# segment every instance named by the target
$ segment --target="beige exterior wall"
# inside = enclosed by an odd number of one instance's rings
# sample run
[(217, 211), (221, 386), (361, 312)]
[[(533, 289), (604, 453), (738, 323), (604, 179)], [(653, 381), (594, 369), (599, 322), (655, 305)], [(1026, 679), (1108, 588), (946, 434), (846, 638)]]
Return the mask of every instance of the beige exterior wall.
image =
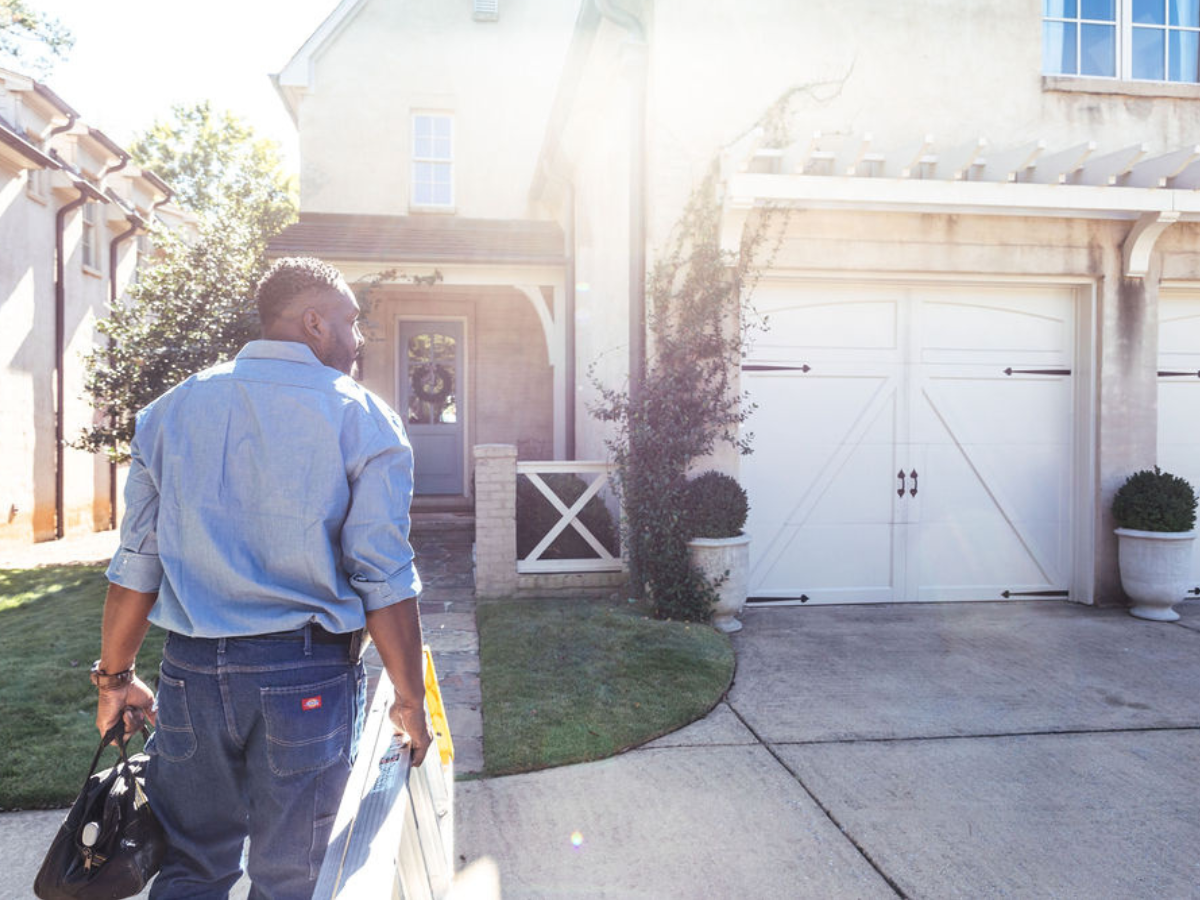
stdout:
[(411, 116), (414, 111), (448, 112), (454, 115), (454, 150), (455, 214), (468, 217), (495, 218), (520, 217), (528, 212), (527, 192), (540, 149), (556, 78), (562, 64), (576, 11), (574, 3), (533, 0), (505, 0), (498, 22), (474, 22), (469, 4), (430, 0), (368, 0), (315, 59), (312, 88), (300, 104), (301, 208), (306, 212), (401, 215), (409, 213), (411, 139)]
[[(905, 4), (858, 0), (835, 4), (803, 4), (780, 0), (746, 4), (657, 0), (645, 18), (649, 37), (648, 98), (647, 249), (650, 259), (664, 246), (690, 192), (722, 150), (748, 132), (775, 101), (795, 87), (787, 123), (791, 140), (813, 135), (873, 135), (873, 150), (897, 149), (931, 135), (942, 149), (985, 138), (993, 152), (1044, 139), (1049, 153), (1092, 141), (1100, 154), (1145, 142), (1150, 156), (1194, 144), (1200, 131), (1200, 86), (1128, 84), (1129, 94), (1069, 89), (1122, 87), (1041, 76), (1041, 4), (1035, 0), (982, 0), (968, 4), (939, 0)], [(1124, 278), (1122, 251), (1132, 220), (794, 210), (772, 270), (779, 275), (820, 273), (839, 279), (886, 277), (979, 281), (1018, 279), (1076, 284), (1087, 325), (1079, 337), (1081, 490), (1093, 546), (1087, 575), (1099, 603), (1121, 603), (1109, 504), (1117, 487), (1131, 471), (1155, 464), (1158, 281), (1200, 282), (1200, 225), (1176, 224), (1161, 237), (1147, 278)], [(627, 370), (627, 208), (620, 161), (628, 157), (624, 134), (607, 136), (606, 157), (590, 153), (599, 122), (624, 122), (631, 72), (619, 28), (603, 20), (564, 135), (565, 155), (578, 192), (578, 279), (593, 288), (579, 295), (579, 321), (604, 321), (602, 334), (580, 336), (579, 371), (596, 360), (606, 384), (620, 386)], [(579, 457), (603, 457), (604, 429), (580, 407)], [(737, 472), (738, 457), (726, 450), (709, 463)]]
[[(56, 530), (55, 233), (57, 210), (79, 198), (79, 191), (63, 171), (42, 171), (44, 191), (37, 193), (31, 187), (35, 162), (0, 163), (0, 404), (4, 426), (0, 431), (0, 542), (24, 542), (54, 539)], [(101, 341), (94, 324), (104, 313), (110, 294), (110, 247), (113, 239), (130, 228), (126, 212), (114, 203), (93, 203), (96, 236), (94, 264), (85, 266), (81, 247), (84, 228), (81, 208), (66, 214), (63, 233), (64, 261), (63, 434), (68, 445), (94, 422), (95, 413), (85, 397), (83, 357)], [(6, 121), (36, 146), (51, 147), (95, 186), (110, 187), (141, 215), (149, 215), (149, 205), (164, 198), (139, 175), (112, 174), (102, 182), (101, 175), (117, 160), (81, 126), (51, 138), (48, 131), (67, 122), (66, 115), (55, 117), (45, 101), (35, 96), (29, 79), (0, 70), (0, 99)], [(110, 527), (110, 468), (106, 458), (66, 446), (63, 458), (63, 530), (66, 536)], [(134, 273), (137, 244), (132, 237), (117, 247), (117, 285), (122, 291)]]
[(4, 539), (30, 540), (53, 537), (55, 527), (53, 372), (54, 297), (54, 209), (50, 203), (38, 203), (27, 196), (25, 172), (0, 168), (0, 273), (0, 395), (2, 399), (4, 426), (0, 431), (0, 535)]
[(362, 370), (363, 384), (398, 408), (398, 321), (453, 318), (466, 324), (467, 431), (464, 453), (477, 444), (503, 443), (516, 446), (521, 459), (553, 458), (552, 374), (542, 330), (528, 297), (512, 288), (440, 286), (430, 288), (397, 286), (375, 289), (370, 296), (367, 317), (371, 324)]

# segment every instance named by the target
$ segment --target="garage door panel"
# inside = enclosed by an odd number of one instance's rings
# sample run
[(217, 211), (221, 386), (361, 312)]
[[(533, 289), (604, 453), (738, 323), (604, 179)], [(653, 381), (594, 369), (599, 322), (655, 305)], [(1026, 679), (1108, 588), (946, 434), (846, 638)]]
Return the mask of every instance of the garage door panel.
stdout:
[(892, 601), (896, 599), (893, 565), (893, 530), (889, 524), (849, 524), (826, 524), (819, 528), (786, 527), (782, 544), (756, 567), (752, 566), (750, 596), (771, 597), (806, 598), (804, 602)]
[(923, 402), (915, 408), (913, 435), (916, 442), (936, 443), (956, 440), (946, 429), (947, 417), (957, 423), (957, 439), (973, 443), (1069, 446), (1072, 442), (1071, 417), (1073, 393), (1070, 376), (1004, 376), (1001, 371), (990, 367), (952, 367), (925, 378), (922, 388)]
[[(840, 584), (852, 590), (892, 591), (892, 481), (897, 405), (895, 378), (884, 372), (873, 377), (821, 378), (801, 374), (748, 373), (745, 382), (758, 407), (747, 426), (759, 431), (758, 421), (767, 426), (768, 439), (756, 441), (753, 466), (747, 466), (743, 480), (752, 502), (747, 530), (751, 535), (751, 595), (808, 594), (814, 586)], [(857, 561), (848, 569), (847, 558)], [(835, 575), (829, 567), (840, 566)]]
[(928, 303), (922, 329), (921, 361), (925, 363), (978, 363), (991, 360), (1000, 365), (1027, 365), (1044, 366), (1064, 361), (1063, 347), (1068, 346), (1072, 325), (1068, 318), (1032, 312), (965, 303), (939, 303)]
[(1034, 585), (1044, 588), (1054, 587), (1024, 548), (1015, 532), (1002, 521), (992, 520), (971, 523), (951, 522), (922, 523), (913, 566), (914, 599), (999, 600), (1004, 591), (1016, 585)]
[(754, 360), (785, 359), (808, 364), (862, 362), (872, 365), (900, 362), (903, 354), (901, 323), (903, 294), (887, 287), (818, 286), (796, 287), (765, 283), (760, 286), (755, 298), (755, 308), (768, 324), (766, 332), (752, 335)]

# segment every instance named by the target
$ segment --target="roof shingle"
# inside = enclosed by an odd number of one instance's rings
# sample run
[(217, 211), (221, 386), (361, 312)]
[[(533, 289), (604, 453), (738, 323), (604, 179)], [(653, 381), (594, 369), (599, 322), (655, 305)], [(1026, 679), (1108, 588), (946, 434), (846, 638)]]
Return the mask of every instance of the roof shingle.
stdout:
[(269, 256), (311, 255), (334, 261), (523, 264), (557, 265), (564, 263), (564, 236), (556, 222), (515, 219), (472, 219), (435, 215), (391, 216), (308, 213), (271, 240), (267, 252)]

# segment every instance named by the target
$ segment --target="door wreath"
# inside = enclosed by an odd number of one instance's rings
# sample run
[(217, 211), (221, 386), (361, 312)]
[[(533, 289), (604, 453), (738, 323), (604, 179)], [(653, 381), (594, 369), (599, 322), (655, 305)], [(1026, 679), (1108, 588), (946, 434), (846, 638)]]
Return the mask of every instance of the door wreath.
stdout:
[(453, 391), (454, 387), (454, 373), (445, 366), (440, 364), (426, 364), (413, 369), (410, 379), (412, 392), (422, 401), (435, 405), (444, 405)]

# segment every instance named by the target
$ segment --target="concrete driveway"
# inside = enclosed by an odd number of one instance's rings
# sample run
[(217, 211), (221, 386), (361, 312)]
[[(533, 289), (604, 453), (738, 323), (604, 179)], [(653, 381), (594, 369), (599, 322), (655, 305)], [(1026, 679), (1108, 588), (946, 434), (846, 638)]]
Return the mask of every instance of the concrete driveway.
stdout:
[(734, 641), (739, 665), (730, 696), (703, 721), (615, 759), (526, 775), (462, 783), (457, 786), (458, 848), (463, 865), (487, 855), (497, 861), (504, 897), (739, 897), (1200, 898), (1200, 601), (1183, 605), (1180, 624), (1143, 623), (1118, 610), (1095, 610), (1057, 602), (1004, 603), (751, 609)]

